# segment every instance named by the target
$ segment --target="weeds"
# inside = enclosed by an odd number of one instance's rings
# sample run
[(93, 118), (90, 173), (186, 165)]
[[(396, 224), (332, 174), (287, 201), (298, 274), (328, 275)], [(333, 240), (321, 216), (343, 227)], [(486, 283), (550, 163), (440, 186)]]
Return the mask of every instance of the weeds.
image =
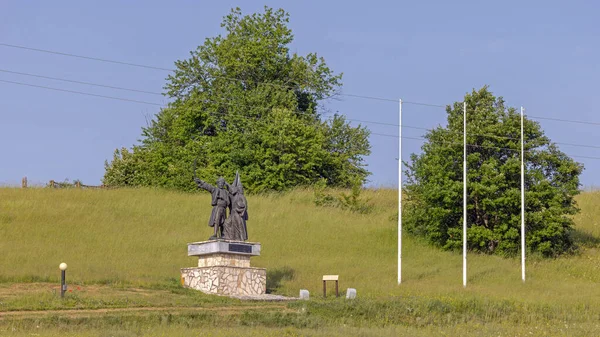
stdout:
[(360, 184), (354, 184), (350, 193), (342, 192), (335, 196), (327, 192), (326, 184), (324, 179), (320, 179), (314, 186), (314, 203), (316, 206), (329, 207), (334, 207), (353, 212), (363, 214), (368, 214), (372, 212), (374, 208), (374, 205), (370, 203), (370, 199), (362, 199), (361, 194), (362, 188)]

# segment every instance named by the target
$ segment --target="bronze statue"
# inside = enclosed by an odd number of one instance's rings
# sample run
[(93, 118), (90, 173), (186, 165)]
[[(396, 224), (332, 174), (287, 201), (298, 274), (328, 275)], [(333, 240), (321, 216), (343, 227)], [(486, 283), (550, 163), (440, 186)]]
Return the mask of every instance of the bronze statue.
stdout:
[[(209, 184), (195, 177), (195, 164), (194, 166), (194, 180), (199, 188), (206, 190), (212, 194), (212, 203), (213, 209), (209, 221), (209, 226), (214, 228), (214, 234), (208, 240), (223, 239), (241, 241), (247, 241), (248, 237), (246, 221), (248, 220), (247, 203), (244, 193), (240, 177), (238, 172), (236, 172), (236, 177), (232, 185), (227, 184), (223, 177), (218, 177), (216, 187)], [(227, 218), (227, 209), (229, 209), (229, 215)]]
[(229, 216), (226, 220), (224, 227), (225, 229), (225, 237), (230, 240), (246, 241), (248, 238), (246, 222), (248, 220), (247, 201), (244, 195), (243, 188), (238, 171), (236, 175), (233, 185), (227, 185), (230, 198), (230, 203), (229, 210), (230, 208)]
[(193, 178), (199, 188), (206, 190), (212, 194), (212, 203), (213, 208), (209, 222), (209, 226), (214, 228), (214, 235), (209, 238), (209, 240), (220, 238), (224, 238), (224, 225), (226, 218), (226, 210), (231, 204), (229, 192), (226, 188), (226, 183), (223, 177), (218, 177), (216, 187), (209, 184), (197, 178)]

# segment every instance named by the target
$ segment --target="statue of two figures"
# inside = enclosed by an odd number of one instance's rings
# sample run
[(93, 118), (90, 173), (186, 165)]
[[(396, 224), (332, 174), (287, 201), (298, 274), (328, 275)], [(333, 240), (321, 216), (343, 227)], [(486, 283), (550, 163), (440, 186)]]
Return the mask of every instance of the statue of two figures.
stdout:
[[(229, 185), (222, 176), (217, 179), (216, 186), (213, 186), (197, 178), (193, 178), (198, 187), (204, 189), (212, 194), (212, 205), (213, 207), (209, 222), (209, 226), (214, 228), (214, 235), (209, 238), (209, 240), (221, 239), (242, 241), (246, 241), (248, 238), (246, 222), (248, 219), (247, 204), (239, 174), (237, 172), (233, 185)], [(229, 209), (229, 216), (227, 216), (227, 209)]]

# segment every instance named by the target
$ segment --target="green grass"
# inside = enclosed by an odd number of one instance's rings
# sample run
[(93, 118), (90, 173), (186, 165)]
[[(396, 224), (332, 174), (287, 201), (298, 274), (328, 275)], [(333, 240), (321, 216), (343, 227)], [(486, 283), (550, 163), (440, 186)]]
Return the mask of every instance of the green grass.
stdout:
[[(582, 336), (599, 328), (600, 306), (597, 300), (600, 293), (600, 192), (586, 192), (577, 198), (582, 213), (575, 217), (576, 229), (574, 236), (581, 248), (578, 254), (552, 259), (542, 259), (533, 255), (527, 259), (527, 283), (520, 282), (520, 259), (469, 254), (468, 287), (462, 288), (462, 256), (455, 252), (444, 252), (408, 235), (403, 238), (403, 284), (397, 286), (397, 224), (389, 218), (396, 212), (397, 195), (395, 190), (371, 190), (364, 193), (376, 205), (373, 214), (362, 215), (331, 208), (314, 207), (312, 191), (299, 190), (284, 194), (249, 196), (249, 237), (262, 244), (261, 256), (252, 259), (253, 266), (264, 267), (274, 276), (294, 273), (292, 279), (282, 279), (275, 293), (297, 296), (299, 289), (309, 289), (314, 299), (322, 293), (322, 274), (340, 274), (340, 291), (356, 287), (360, 301), (353, 304), (340, 300), (314, 301), (289, 304), (291, 321), (268, 322), (268, 313), (252, 319), (262, 324), (244, 332), (266, 333), (275, 327), (290, 327), (290, 336), (315, 333), (313, 323), (322, 330), (334, 325), (354, 330), (348, 334), (381, 335), (400, 335), (397, 326), (406, 327), (411, 335), (470, 333), (471, 325), (484, 324), (473, 335), (502, 327), (507, 334), (524, 334), (536, 324), (547, 333), (560, 334), (565, 324)], [(209, 194), (188, 194), (152, 189), (92, 190), (13, 189), (4, 187), (0, 192), (0, 301), (0, 311), (13, 310), (157, 306), (237, 306), (246, 304), (218, 297), (204, 295), (178, 287), (179, 268), (195, 266), (196, 260), (186, 255), (186, 243), (208, 239), (212, 232), (207, 225), (210, 210)], [(23, 285), (57, 284), (59, 277), (59, 262), (68, 262), (67, 278), (71, 286), (104, 291), (67, 294), (78, 299), (71, 302), (60, 301), (49, 292), (29, 291), (13, 296), (8, 295), (16, 284)], [(228, 325), (234, 331), (244, 324), (241, 313)], [(311, 318), (305, 325), (298, 304), (311, 312)], [(197, 328), (175, 323), (172, 328), (192, 333)], [(149, 290), (151, 295), (130, 294), (133, 289)], [(348, 319), (355, 309), (362, 319)]]
[(335, 328), (327, 327), (320, 329), (277, 328), (259, 327), (206, 327), (198, 328), (188, 327), (184, 325), (170, 326), (161, 325), (149, 327), (145, 326), (126, 329), (119, 329), (115, 328), (103, 329), (92, 328), (80, 329), (70, 327), (45, 329), (40, 327), (29, 330), (12, 329), (0, 330), (0, 336), (28, 337), (32, 336), (79, 337), (93, 336), (112, 337), (126, 337), (149, 336), (163, 337), (172, 336), (198, 336), (231, 337), (243, 336), (266, 337), (294, 337), (298, 336), (317, 337), (346, 336), (369, 337), (406, 337), (453, 336), (545, 336), (551, 335), (564, 336), (596, 336), (598, 331), (598, 325), (570, 325), (566, 324), (550, 326), (515, 326), (507, 327), (494, 324), (487, 325), (477, 324), (459, 324), (447, 327), (428, 326), (420, 328), (399, 326), (362, 328), (356, 327), (339, 327)]

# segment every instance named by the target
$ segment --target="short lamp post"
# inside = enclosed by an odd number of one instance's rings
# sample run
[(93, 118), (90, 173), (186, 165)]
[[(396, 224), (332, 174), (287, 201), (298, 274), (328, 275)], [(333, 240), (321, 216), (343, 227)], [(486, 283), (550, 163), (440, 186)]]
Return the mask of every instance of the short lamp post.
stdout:
[(60, 271), (61, 269), (61, 298), (64, 298), (64, 295), (67, 289), (66, 280), (66, 273), (67, 265), (66, 263), (62, 263), (59, 266)]

